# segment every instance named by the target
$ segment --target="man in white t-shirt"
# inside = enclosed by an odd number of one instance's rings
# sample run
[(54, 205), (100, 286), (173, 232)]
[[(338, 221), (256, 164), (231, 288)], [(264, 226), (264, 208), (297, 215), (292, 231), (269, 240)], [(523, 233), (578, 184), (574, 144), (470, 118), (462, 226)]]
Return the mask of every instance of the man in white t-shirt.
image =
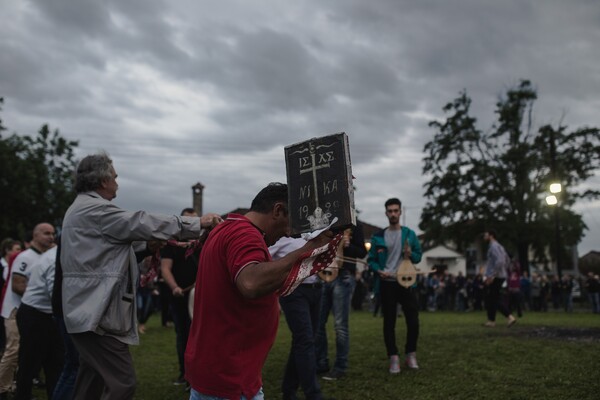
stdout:
[(52, 314), (52, 293), (54, 282), (57, 248), (53, 247), (42, 255), (36, 264), (32, 269), (25, 293), (22, 298), (16, 317), (20, 338), (17, 377), (17, 387), (14, 399), (31, 399), (33, 380), (39, 367), (43, 367), (46, 385), (47, 398), (51, 398), (63, 366), (64, 350), (63, 342)]
[(1, 315), (6, 320), (4, 321), (6, 332), (6, 346), (0, 362), (0, 400), (6, 398), (8, 392), (12, 386), (14, 372), (17, 366), (19, 343), (20, 338), (16, 322), (16, 312), (21, 303), (21, 298), (27, 286), (28, 279), (33, 268), (43, 253), (54, 246), (54, 239), (55, 231), (53, 226), (47, 223), (40, 223), (33, 229), (33, 239), (29, 248), (17, 255), (12, 265), (10, 273), (7, 279), (6, 291), (3, 302)]

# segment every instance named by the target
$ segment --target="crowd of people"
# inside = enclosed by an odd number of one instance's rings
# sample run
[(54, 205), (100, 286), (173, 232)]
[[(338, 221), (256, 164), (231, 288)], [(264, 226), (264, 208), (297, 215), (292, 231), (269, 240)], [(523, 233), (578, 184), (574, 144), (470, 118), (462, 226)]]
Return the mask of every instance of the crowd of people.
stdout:
[[(418, 275), (414, 284), (403, 284), (405, 263), (410, 267), (420, 262), (423, 253), (416, 232), (400, 224), (401, 201), (393, 197), (383, 203), (389, 226), (370, 237), (371, 247), (367, 253), (362, 224), (337, 231), (325, 226), (307, 238), (290, 239), (287, 184), (270, 183), (255, 196), (247, 214), (229, 214), (225, 219), (215, 214), (198, 215), (191, 207), (171, 216), (123, 210), (112, 202), (118, 190), (117, 173), (107, 153), (86, 156), (77, 166), (75, 187), (77, 194), (62, 223), (60, 238), (55, 238), (55, 227), (45, 222), (38, 223), (25, 243), (10, 239), (2, 240), (2, 291), (0, 301), (4, 329), (0, 329), (0, 398), (30, 399), (34, 383), (43, 369), (47, 399), (131, 399), (134, 395), (137, 377), (128, 345), (137, 345), (152, 310), (162, 308), (162, 326), (169, 326), (169, 317), (175, 327), (174, 357), (178, 360), (179, 373), (173, 383), (187, 386), (191, 400), (264, 400), (261, 371), (276, 334), (282, 311), (293, 337), (280, 391), (285, 399), (294, 399), (300, 389), (306, 399), (324, 399), (319, 379), (334, 381), (345, 377), (350, 346), (349, 314), (351, 307), (361, 308), (368, 293), (372, 296), (373, 314), (383, 313), (382, 336), (389, 361), (388, 373), (397, 374), (403, 368), (418, 370), (419, 312), (487, 310), (486, 327), (495, 327), (497, 311), (506, 317), (510, 328), (525, 311), (547, 311), (549, 306), (573, 312), (574, 278), (568, 275), (561, 278), (535, 274), (532, 279), (511, 260), (491, 229), (483, 237), (489, 244), (486, 267), (474, 278), (437, 271)], [(583, 285), (595, 313), (600, 313), (600, 279), (591, 273)], [(406, 329), (403, 349), (397, 348), (396, 325), (400, 304)], [(334, 319), (335, 351), (328, 350), (327, 323), (330, 314)]]
[[(588, 301), (592, 311), (598, 313), (598, 296), (600, 292), (600, 276), (591, 273), (585, 278), (578, 280), (568, 274), (564, 275), (561, 280), (555, 275), (534, 273), (532, 277), (525, 271), (520, 274), (512, 272), (506, 286), (502, 288), (504, 295), (503, 300), (511, 310), (521, 317), (524, 311), (545, 312), (549, 310), (572, 312), (574, 299), (578, 297), (583, 301)], [(472, 276), (466, 276), (461, 272), (453, 274), (446, 271), (442, 273), (433, 273), (426, 276), (417, 276), (417, 286), (419, 309), (423, 311), (451, 311), (464, 312), (485, 310), (485, 285), (482, 272)], [(353, 300), (353, 308), (358, 311), (368, 306), (375, 315), (380, 313), (380, 305), (373, 287), (373, 275), (371, 271), (365, 269), (358, 278), (361, 289), (356, 291)]]

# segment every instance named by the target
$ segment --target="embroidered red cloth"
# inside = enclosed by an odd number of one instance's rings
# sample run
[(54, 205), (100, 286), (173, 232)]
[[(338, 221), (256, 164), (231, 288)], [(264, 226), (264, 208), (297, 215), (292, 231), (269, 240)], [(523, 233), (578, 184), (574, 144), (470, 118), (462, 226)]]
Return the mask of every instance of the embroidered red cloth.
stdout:
[(331, 265), (336, 260), (337, 247), (343, 236), (342, 233), (335, 235), (328, 244), (303, 254), (300, 257), (293, 266), (283, 285), (278, 291), (279, 296), (286, 296), (292, 293), (302, 282), (306, 278), (315, 274)]

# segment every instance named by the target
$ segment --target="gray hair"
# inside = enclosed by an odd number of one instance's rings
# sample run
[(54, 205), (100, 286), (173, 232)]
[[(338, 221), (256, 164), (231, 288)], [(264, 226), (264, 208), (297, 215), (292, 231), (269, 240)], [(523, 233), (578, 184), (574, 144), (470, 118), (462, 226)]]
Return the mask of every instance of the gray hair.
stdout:
[(102, 152), (98, 154), (88, 155), (79, 162), (76, 172), (75, 185), (75, 189), (77, 193), (81, 193), (95, 190), (101, 187), (103, 181), (110, 179), (112, 177), (111, 172), (112, 161), (106, 152)]

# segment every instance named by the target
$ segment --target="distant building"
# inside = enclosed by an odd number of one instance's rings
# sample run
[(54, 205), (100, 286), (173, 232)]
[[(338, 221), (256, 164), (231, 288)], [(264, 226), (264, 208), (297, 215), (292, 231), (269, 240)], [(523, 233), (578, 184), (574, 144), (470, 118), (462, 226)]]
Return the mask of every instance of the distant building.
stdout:
[(586, 273), (592, 271), (595, 273), (600, 273), (600, 251), (591, 251), (579, 258), (579, 269), (582, 273)]
[(465, 256), (443, 245), (439, 245), (426, 249), (424, 249), (421, 262), (417, 267), (422, 271), (428, 271), (434, 269), (439, 273), (447, 271), (456, 277), (460, 271), (465, 277), (467, 274), (467, 265)]
[(600, 251), (591, 251), (584, 255), (584, 256), (580, 257), (580, 263), (587, 263), (600, 264)]
[(358, 221), (362, 223), (365, 241), (367, 244), (368, 242), (370, 247), (370, 240), (374, 233), (381, 231), (383, 228), (367, 223), (361, 220)]

